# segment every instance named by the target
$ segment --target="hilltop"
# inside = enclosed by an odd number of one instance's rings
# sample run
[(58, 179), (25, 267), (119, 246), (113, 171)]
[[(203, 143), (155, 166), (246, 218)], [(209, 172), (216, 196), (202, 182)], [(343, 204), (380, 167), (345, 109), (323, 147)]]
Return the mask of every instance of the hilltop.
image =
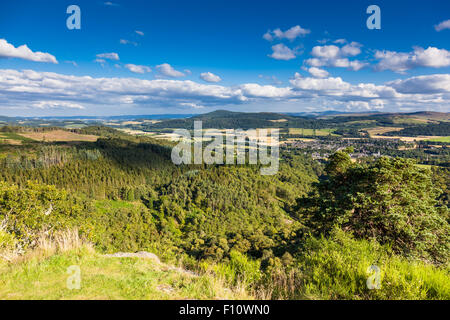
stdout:
[[(15, 299), (74, 299), (79, 300), (102, 299), (121, 299), (166, 300), (179, 299), (183, 300), (200, 299), (253, 299), (242, 288), (236, 289), (227, 287), (223, 280), (211, 274), (196, 275), (181, 268), (164, 263), (156, 259), (149, 259), (144, 256), (132, 257), (108, 256), (100, 254), (85, 244), (81, 247), (52, 253), (43, 249), (39, 252), (35, 251), (9, 264), (0, 258), (0, 299), (4, 300)], [(68, 288), (67, 283), (70, 275), (67, 271), (70, 266), (78, 266), (80, 271), (80, 288)]]

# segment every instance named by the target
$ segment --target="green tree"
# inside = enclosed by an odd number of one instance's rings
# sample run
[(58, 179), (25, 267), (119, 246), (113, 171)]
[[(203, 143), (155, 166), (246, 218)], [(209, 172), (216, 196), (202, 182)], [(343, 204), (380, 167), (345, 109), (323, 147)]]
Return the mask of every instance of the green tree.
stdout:
[(383, 157), (374, 162), (367, 164), (352, 163), (348, 154), (352, 150), (343, 150), (332, 155), (326, 169), (328, 175), (317, 184), (317, 189), (307, 197), (297, 200), (297, 209), (306, 223), (314, 232), (327, 234), (336, 226), (351, 232), (358, 238), (375, 239), (383, 244), (390, 244), (395, 252), (410, 256), (418, 257), (437, 262), (447, 262), (449, 257), (449, 225), (446, 219), (449, 209), (443, 205), (439, 206), (437, 200), (441, 191), (433, 185), (431, 178), (431, 172), (427, 169), (420, 168), (411, 160), (399, 158), (391, 158)]

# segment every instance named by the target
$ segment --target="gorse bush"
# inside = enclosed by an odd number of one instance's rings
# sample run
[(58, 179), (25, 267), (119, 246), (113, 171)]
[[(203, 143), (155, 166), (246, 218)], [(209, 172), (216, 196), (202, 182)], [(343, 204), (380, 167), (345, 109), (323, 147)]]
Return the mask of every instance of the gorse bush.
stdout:
[(249, 257), (237, 251), (232, 250), (230, 254), (229, 258), (219, 263), (213, 263), (206, 261), (200, 263), (200, 271), (205, 272), (212, 272), (224, 280), (231, 285), (235, 286), (239, 284), (242, 284), (246, 286), (250, 286), (256, 283), (261, 279), (262, 275), (260, 267), (260, 261), (250, 259)]

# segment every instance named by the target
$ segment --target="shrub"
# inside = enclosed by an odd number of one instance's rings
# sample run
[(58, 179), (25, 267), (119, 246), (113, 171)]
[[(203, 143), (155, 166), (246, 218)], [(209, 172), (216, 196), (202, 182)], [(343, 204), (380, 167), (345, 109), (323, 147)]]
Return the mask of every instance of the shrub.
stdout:
[[(416, 260), (411, 260), (395, 255), (388, 246), (382, 246), (373, 241), (355, 239), (347, 233), (340, 230), (335, 229), (329, 238), (308, 238), (304, 251), (298, 255), (296, 267), (301, 271), (300, 285), (292, 293), (292, 298), (337, 299), (450, 299), (450, 270), (448, 265), (439, 267)], [(380, 288), (370, 290), (367, 285), (367, 280), (371, 275), (368, 268), (373, 265), (379, 266), (380, 274)]]
[(221, 276), (223, 278), (229, 283), (233, 285), (242, 284), (246, 286), (256, 283), (261, 277), (260, 262), (255, 260), (252, 260), (245, 255), (237, 251), (233, 250), (230, 253), (230, 257), (228, 262), (224, 262), (216, 264), (210, 265), (205, 261), (200, 264), (201, 269), (205, 272), (211, 270), (217, 275)]

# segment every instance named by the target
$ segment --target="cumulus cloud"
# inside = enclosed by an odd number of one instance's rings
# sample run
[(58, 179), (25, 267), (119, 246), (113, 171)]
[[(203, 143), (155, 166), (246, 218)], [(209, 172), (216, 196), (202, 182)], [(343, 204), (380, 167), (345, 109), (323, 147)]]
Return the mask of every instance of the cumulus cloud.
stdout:
[(318, 91), (338, 91), (347, 90), (350, 88), (350, 84), (344, 81), (339, 77), (335, 78), (331, 77), (323, 79), (312, 78), (308, 77), (303, 77), (297, 72), (294, 79), (290, 80), (290, 82), (296, 89)]
[(358, 60), (349, 60), (348, 57), (353, 57), (358, 55), (362, 52), (360, 48), (362, 45), (356, 42), (352, 42), (341, 47), (334, 45), (316, 46), (312, 48), (311, 54), (313, 58), (308, 59), (304, 62), (308, 65), (312, 67), (337, 67), (348, 68), (357, 71), (361, 69), (368, 64)]
[(200, 76), (201, 79), (207, 82), (214, 83), (220, 82), (222, 79), (218, 76), (210, 72), (204, 72), (206, 73), (201, 73)]
[(306, 70), (314, 77), (317, 78), (325, 78), (329, 76), (329, 74), (326, 70), (315, 67), (311, 67)]
[(426, 49), (417, 46), (412, 52), (408, 52), (380, 51), (375, 51), (375, 58), (379, 60), (379, 62), (375, 68), (377, 71), (389, 70), (400, 73), (403, 73), (408, 70), (419, 67), (428, 67), (437, 68), (450, 66), (450, 51), (443, 49), (439, 49), (435, 47), (429, 47)]
[(57, 64), (58, 62), (54, 56), (48, 53), (40, 52), (34, 52), (28, 48), (28, 46), (24, 44), (16, 48), (12, 44), (8, 43), (5, 39), (0, 39), (0, 58), (18, 58), (38, 62), (48, 62), (52, 63)]
[(169, 64), (167, 63), (166, 63), (156, 66), (157, 69), (160, 74), (167, 77), (171, 77), (173, 78), (180, 77), (184, 77), (185, 75), (184, 73), (176, 70)]
[(33, 106), (39, 109), (85, 109), (85, 107), (79, 104), (65, 101), (41, 101), (34, 103)]
[(295, 26), (283, 32), (280, 28), (278, 28), (272, 31), (270, 30), (266, 32), (263, 36), (263, 38), (269, 41), (271, 41), (275, 39), (287, 39), (291, 41), (295, 40), (297, 37), (304, 36), (310, 33), (310, 30), (306, 29), (303, 28), (298, 25)]
[(295, 59), (296, 57), (296, 52), (285, 45), (283, 44), (279, 44), (272, 46), (272, 48), (273, 53), (268, 56), (270, 57), (277, 60), (286, 60), (284, 61)]
[(130, 71), (134, 73), (144, 74), (145, 73), (151, 72), (151, 68), (147, 67), (147, 66), (131, 64), (126, 64), (125, 67), (126, 68)]
[(437, 25), (435, 25), (435, 30), (439, 32), (446, 29), (450, 29), (450, 19), (445, 21), (444, 21), (440, 23)]
[(114, 53), (105, 53), (97, 54), (96, 57), (100, 59), (105, 59), (117, 61), (119, 60), (119, 56), (118, 54), (113, 52)]
[(446, 93), (450, 93), (450, 74), (435, 74), (433, 75), (416, 76), (408, 79), (400, 80), (396, 80), (388, 83), (388, 85), (395, 89), (397, 92), (404, 93), (420, 93), (425, 94)]
[(257, 103), (294, 103), (300, 100), (315, 104), (339, 105), (350, 109), (361, 110), (382, 108), (387, 105), (403, 108), (425, 108), (443, 110), (450, 110), (450, 74), (441, 74), (422, 76), (393, 81), (381, 85), (370, 83), (350, 83), (339, 77), (303, 77), (297, 73), (289, 82), (289, 86), (281, 87), (251, 83), (246, 83), (234, 86), (225, 86), (214, 84), (203, 84), (188, 80), (161, 79), (149, 80), (134, 78), (95, 78), (88, 76), (78, 76), (28, 70), (21, 71), (0, 69), (0, 108), (7, 108), (72, 108), (76, 109), (115, 105), (147, 107), (158, 106), (166, 108), (183, 108), (212, 107)]

